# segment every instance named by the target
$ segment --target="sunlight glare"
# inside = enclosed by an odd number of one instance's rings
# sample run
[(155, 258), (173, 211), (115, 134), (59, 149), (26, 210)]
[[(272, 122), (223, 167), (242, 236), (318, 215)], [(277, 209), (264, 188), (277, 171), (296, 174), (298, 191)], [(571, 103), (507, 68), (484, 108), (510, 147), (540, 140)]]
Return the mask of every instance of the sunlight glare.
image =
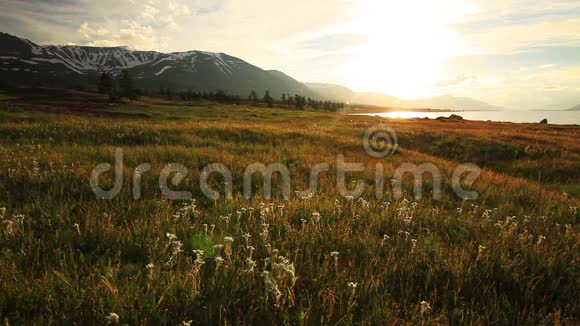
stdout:
[(441, 80), (438, 68), (446, 58), (464, 53), (468, 51), (450, 25), (462, 21), (463, 17), (475, 11), (475, 7), (465, 4), (463, 0), (458, 6), (458, 1), (452, 0), (441, 2), (419, 0), (401, 1), (390, 1), (362, 0), (359, 4), (359, 12), (353, 26), (354, 31), (366, 39), (366, 43), (355, 50), (347, 69), (352, 77), (351, 87), (357, 90), (373, 90), (404, 98), (414, 98), (433, 95), (433, 85)]

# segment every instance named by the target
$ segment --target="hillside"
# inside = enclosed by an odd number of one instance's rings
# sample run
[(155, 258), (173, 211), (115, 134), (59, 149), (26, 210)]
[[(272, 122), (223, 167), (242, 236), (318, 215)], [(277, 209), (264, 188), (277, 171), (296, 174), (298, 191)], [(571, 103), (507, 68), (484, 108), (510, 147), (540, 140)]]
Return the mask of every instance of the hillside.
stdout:
[(569, 109), (567, 110), (570, 111), (580, 111), (580, 104), (576, 106)]
[[(434, 120), (392, 120), (388, 122), (399, 139), (397, 151), (384, 159), (370, 155), (363, 135), (376, 127), (376, 117), (236, 105), (201, 105), (144, 96), (133, 103), (108, 103), (104, 95), (68, 90), (60, 97), (52, 90), (44, 95), (0, 92), (0, 222), (0, 315), (5, 325), (85, 324), (136, 325), (188, 325), (182, 321), (195, 320), (196, 325), (238, 324), (373, 325), (481, 325), (556, 324), (565, 320), (578, 326), (578, 213), (580, 189), (580, 147), (577, 137), (580, 127)], [(336, 167), (342, 154), (348, 162), (359, 162), (364, 169), (346, 175), (365, 184), (359, 199), (338, 192), (339, 169), (331, 168), (317, 176), (318, 188), (310, 192), (309, 172), (323, 164)], [(272, 197), (265, 199), (264, 175), (256, 173), (251, 184), (252, 199), (244, 199), (245, 173), (255, 162), (277, 162), (291, 171), (288, 182), (289, 196), (284, 200), (284, 178), (272, 177)], [(435, 199), (436, 177), (424, 176), (420, 199), (411, 172), (402, 181), (402, 199), (391, 182), (396, 170), (410, 162), (433, 166), (441, 175), (440, 198)], [(114, 168), (95, 178), (89, 177), (104, 163), (115, 164), (115, 149), (123, 152), (123, 181), (114, 200), (100, 200), (91, 181), (109, 191)], [(460, 179), (459, 185), (479, 196), (468, 201), (452, 190), (458, 185), (453, 179), (464, 161), (484, 168), (471, 185)], [(169, 162), (185, 167), (180, 181), (165, 172)], [(221, 197), (212, 199), (198, 188), (202, 179)], [(188, 192), (194, 201), (170, 200), (172, 191)], [(205, 170), (219, 162), (232, 177)], [(106, 321), (111, 312), (119, 316), (119, 323)], [(152, 169), (139, 173), (146, 162)], [(231, 199), (224, 199), (230, 183)], [(421, 307), (429, 305), (430, 311), (422, 314)]]
[(5, 86), (45, 86), (66, 88), (84, 86), (93, 86), (100, 72), (108, 72), (117, 76), (123, 69), (127, 69), (134, 78), (137, 87), (145, 89), (157, 89), (164, 87), (176, 90), (184, 90), (213, 91), (222, 90), (235, 94), (246, 96), (252, 89), (260, 95), (269, 90), (273, 96), (280, 97), (282, 93), (294, 93), (315, 97), (314, 93), (305, 85), (280, 72), (266, 71), (243, 60), (226, 54), (198, 51), (163, 53), (152, 51), (136, 51), (123, 47), (51, 46), (40, 46), (28, 40), (20, 38), (0, 32), (0, 81)]
[(473, 110), (477, 111), (484, 110), (495, 110), (501, 109), (487, 103), (470, 98), (462, 97), (455, 97), (450, 95), (412, 100), (406, 100), (376, 92), (356, 92), (346, 87), (332, 84), (314, 83), (305, 84), (326, 99), (336, 98), (338, 100), (355, 104), (380, 106), (398, 108), (415, 108), (453, 110)]
[(501, 108), (492, 105), (475, 99), (464, 97), (456, 97), (449, 95), (442, 96), (408, 101), (405, 101), (405, 106), (412, 107), (416, 107), (438, 109), (462, 110), (471, 111), (478, 111), (497, 110)]
[(350, 102), (353, 98), (355, 96), (355, 92), (348, 88), (340, 85), (321, 83), (306, 83), (306, 85), (318, 94), (324, 100), (336, 100), (344, 102)]
[(143, 89), (156, 90), (162, 87), (174, 90), (216, 91), (222, 90), (232, 94), (247, 96), (251, 90), (255, 90), (260, 97), (267, 89), (274, 98), (280, 98), (283, 93), (298, 94), (316, 99), (346, 102), (358, 104), (408, 108), (423, 108), (461, 110), (492, 110), (496, 108), (486, 103), (472, 99), (447, 96), (409, 101), (376, 92), (357, 92), (340, 85), (317, 83), (302, 83), (278, 70), (265, 70), (228, 54), (199, 51), (164, 53), (153, 51), (138, 51), (123, 47), (106, 47), (38, 45), (28, 40), (4, 33), (0, 33), (0, 86), (52, 87), (65, 88), (93, 87), (100, 73), (108, 72), (115, 76), (125, 69), (134, 77), (136, 87)]

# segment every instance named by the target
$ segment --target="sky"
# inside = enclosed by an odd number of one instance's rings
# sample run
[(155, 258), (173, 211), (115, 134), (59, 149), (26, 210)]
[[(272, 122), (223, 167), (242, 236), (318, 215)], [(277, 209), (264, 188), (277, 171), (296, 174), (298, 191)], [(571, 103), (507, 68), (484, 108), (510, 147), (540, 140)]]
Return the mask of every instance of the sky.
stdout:
[(580, 1), (575, 0), (348, 0), (28, 0), (0, 0), (0, 30), (42, 44), (72, 44), (102, 46), (124, 45), (140, 50), (154, 50), (164, 52), (199, 50), (228, 53), (263, 68), (280, 70), (301, 81), (340, 84), (357, 91), (372, 91), (407, 99), (445, 95), (470, 97), (509, 109), (564, 109), (580, 104)]

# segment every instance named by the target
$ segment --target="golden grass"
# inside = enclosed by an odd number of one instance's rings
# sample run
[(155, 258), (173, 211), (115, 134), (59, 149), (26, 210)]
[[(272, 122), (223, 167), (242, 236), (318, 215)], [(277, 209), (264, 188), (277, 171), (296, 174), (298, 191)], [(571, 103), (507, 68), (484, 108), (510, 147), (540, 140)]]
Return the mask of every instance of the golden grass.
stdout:
[[(368, 156), (362, 146), (362, 134), (377, 122), (377, 118), (237, 106), (195, 105), (144, 98), (139, 103), (90, 109), (108, 113), (92, 116), (78, 111), (58, 113), (58, 102), (51, 111), (36, 112), (34, 102), (11, 102), (0, 116), (0, 207), (6, 207), (0, 237), (0, 317), (9, 324), (32, 323), (105, 323), (109, 313), (118, 313), (122, 324), (176, 324), (191, 320), (196, 324), (349, 324), (356, 323), (397, 324), (464, 324), (578, 323), (578, 227), (579, 145), (574, 141), (579, 128), (473, 122), (387, 121), (397, 131), (401, 145), (397, 153), (381, 160)], [(262, 190), (256, 177), (256, 196), (248, 201), (241, 196), (243, 169), (254, 162), (287, 164), (292, 174), (292, 191), (306, 189), (311, 165), (328, 162), (332, 169), (321, 176), (319, 192), (311, 200), (281, 200), (279, 186), (270, 202), (258, 196)], [(435, 163), (444, 177), (443, 199), (432, 200), (428, 184), (422, 200), (413, 199), (410, 181), (405, 184), (405, 199), (394, 200), (389, 179), (401, 163)], [(89, 174), (96, 164), (112, 161), (116, 146), (125, 150), (124, 190), (114, 201), (98, 201), (89, 188)], [(210, 201), (201, 195), (198, 182), (201, 169), (212, 162), (223, 162), (234, 174), (234, 200)], [(174, 202), (162, 197), (158, 185), (159, 171), (170, 162), (184, 163), (190, 174), (177, 188), (194, 192), (195, 204)], [(362, 200), (345, 200), (336, 189), (336, 157), (343, 153), (348, 162), (362, 162), (367, 168), (364, 173), (352, 174), (349, 180), (364, 179), (368, 185)], [(450, 189), (450, 176), (455, 167), (469, 159), (486, 164), (482, 175), (471, 188), (481, 194), (475, 202), (461, 201)], [(143, 175), (143, 200), (132, 200), (131, 175), (138, 163), (152, 163), (152, 170)], [(381, 201), (374, 199), (374, 164), (384, 164), (387, 188)], [(215, 188), (224, 187), (218, 177), (210, 179)], [(538, 170), (550, 181), (538, 183)]]

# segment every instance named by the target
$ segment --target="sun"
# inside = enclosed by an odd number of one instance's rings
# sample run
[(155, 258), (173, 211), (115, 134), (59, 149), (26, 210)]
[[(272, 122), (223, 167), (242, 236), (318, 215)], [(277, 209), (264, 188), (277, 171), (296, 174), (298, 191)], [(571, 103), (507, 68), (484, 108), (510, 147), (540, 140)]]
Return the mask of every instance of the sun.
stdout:
[(458, 12), (464, 12), (470, 8), (460, 9), (450, 4), (446, 5), (442, 2), (413, 0), (407, 1), (385, 1), (363, 0), (359, 4), (357, 15), (350, 30), (367, 41), (352, 51), (352, 58), (346, 68), (351, 79), (350, 86), (356, 90), (378, 91), (403, 98), (414, 98), (434, 95), (433, 85), (440, 81), (442, 72), (440, 68), (444, 60), (465, 50), (458, 36), (450, 26), (460, 18)]

